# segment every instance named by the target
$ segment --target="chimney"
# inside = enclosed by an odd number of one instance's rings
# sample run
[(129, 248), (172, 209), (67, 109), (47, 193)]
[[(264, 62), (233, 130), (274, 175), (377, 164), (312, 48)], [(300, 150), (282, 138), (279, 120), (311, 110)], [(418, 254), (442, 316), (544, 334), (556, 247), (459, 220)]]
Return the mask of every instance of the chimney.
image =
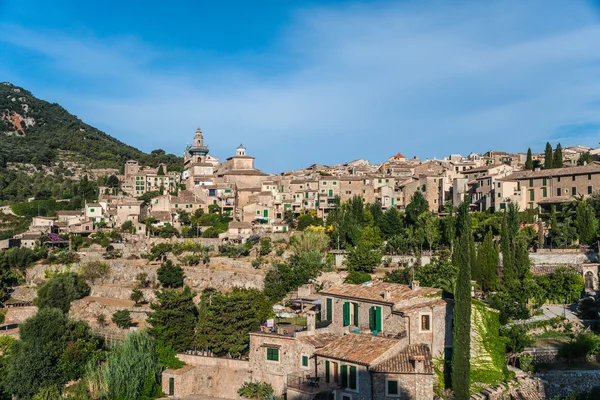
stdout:
[(409, 357), (410, 363), (412, 364), (415, 373), (420, 373), (424, 372), (424, 356), (422, 355), (413, 355)]
[(411, 285), (411, 289), (414, 290), (415, 290), (419, 289), (420, 285), (420, 282), (417, 280), (413, 280)]
[(314, 312), (310, 311), (309, 310), (306, 314), (307, 322), (307, 331), (312, 332), (314, 332), (316, 328), (316, 316)]
[(391, 293), (389, 289), (387, 288), (385, 288), (383, 292), (383, 296), (384, 300), (389, 300), (391, 297)]

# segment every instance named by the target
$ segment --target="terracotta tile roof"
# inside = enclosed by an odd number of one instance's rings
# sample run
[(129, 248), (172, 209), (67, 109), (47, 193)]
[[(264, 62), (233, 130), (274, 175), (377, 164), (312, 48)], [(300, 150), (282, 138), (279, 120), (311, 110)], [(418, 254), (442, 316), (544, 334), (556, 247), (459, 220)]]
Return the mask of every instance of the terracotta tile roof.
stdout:
[(317, 335), (305, 336), (296, 336), (296, 340), (314, 347), (317, 349), (323, 348), (334, 341), (340, 337), (338, 335), (328, 334), (315, 334)]
[(596, 162), (584, 166), (580, 166), (561, 168), (557, 168), (545, 170), (535, 171), (523, 171), (517, 172), (505, 178), (507, 180), (525, 179), (536, 178), (563, 176), (582, 174), (600, 173), (600, 163)]
[(243, 222), (234, 221), (230, 222), (229, 221), (228, 228), (231, 229), (247, 229), (252, 228), (252, 227), (251, 223), (247, 222)]
[(414, 361), (423, 363), (423, 373), (428, 374), (433, 374), (434, 372), (429, 347), (425, 344), (414, 344), (408, 346), (399, 353), (379, 363), (370, 369), (377, 373), (395, 373), (399, 374), (416, 373), (414, 365)]
[[(393, 305), (397, 303), (406, 301), (411, 299), (438, 294), (441, 294), (442, 290), (433, 288), (421, 287), (413, 290), (410, 286), (398, 284), (376, 281), (360, 285), (348, 284), (342, 284), (320, 292), (322, 295), (329, 296), (359, 299), (369, 301)], [(389, 298), (384, 300), (384, 291), (389, 290)]]
[(575, 198), (571, 196), (552, 196), (554, 197), (549, 197), (543, 198), (538, 201), (538, 204), (547, 204), (574, 202)]
[(171, 213), (167, 211), (153, 211), (149, 214), (157, 220), (161, 222), (171, 222)]
[(406, 157), (401, 154), (402, 153), (398, 153), (392, 157), (395, 159), (405, 159)]
[(400, 341), (372, 335), (368, 334), (349, 334), (339, 338), (320, 349), (315, 352), (316, 355), (368, 366), (380, 357), (387, 351), (400, 344)]
[(393, 311), (397, 312), (404, 313), (424, 308), (429, 308), (444, 305), (448, 302), (440, 297), (439, 298), (427, 299), (413, 299), (413, 301), (409, 301), (403, 302), (398, 304), (393, 307)]
[(465, 174), (467, 174), (479, 172), (484, 172), (489, 170), (493, 168), (499, 167), (506, 164), (496, 164), (492, 165), (489, 165), (471, 169), (463, 171), (460, 171), (460, 173)]

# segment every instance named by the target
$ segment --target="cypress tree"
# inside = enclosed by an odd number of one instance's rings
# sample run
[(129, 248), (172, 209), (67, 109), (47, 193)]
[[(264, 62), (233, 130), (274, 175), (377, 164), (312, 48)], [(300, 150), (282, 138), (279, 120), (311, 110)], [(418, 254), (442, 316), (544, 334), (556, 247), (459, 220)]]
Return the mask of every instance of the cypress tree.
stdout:
[(497, 271), (499, 258), (498, 252), (494, 244), (491, 231), (488, 231), (484, 238), (484, 240), (478, 248), (477, 255), (478, 277), (473, 276), (473, 279), (477, 280), (483, 291), (491, 291), (496, 289), (498, 281), (498, 275)]
[(592, 244), (597, 239), (598, 225), (598, 221), (596, 218), (594, 210), (584, 202), (580, 201), (576, 208), (576, 219), (575, 223), (577, 227), (580, 243), (585, 244)]
[(562, 148), (560, 143), (558, 143), (554, 152), (553, 159), (553, 167), (556, 168), (561, 168), (563, 167), (563, 163)]
[(467, 400), (470, 396), (470, 341), (471, 319), (471, 264), (476, 260), (471, 260), (471, 254), (470, 247), (473, 240), (471, 220), (468, 210), (468, 202), (464, 201), (460, 206), (458, 216), (458, 238), (455, 250), (458, 270), (455, 293), (454, 322), (452, 366), (452, 384), (455, 400)]
[(527, 155), (527, 157), (525, 165), (525, 169), (528, 170), (532, 170), (534, 169), (533, 164), (532, 153), (531, 148), (528, 148)]
[(501, 245), (502, 261), (503, 281), (514, 279), (514, 273), (511, 241), (508, 224), (508, 214), (505, 210), (503, 217), (502, 225), (501, 230)]
[(545, 156), (544, 169), (551, 169), (554, 167), (553, 164), (553, 152), (551, 144), (547, 142), (545, 150)]

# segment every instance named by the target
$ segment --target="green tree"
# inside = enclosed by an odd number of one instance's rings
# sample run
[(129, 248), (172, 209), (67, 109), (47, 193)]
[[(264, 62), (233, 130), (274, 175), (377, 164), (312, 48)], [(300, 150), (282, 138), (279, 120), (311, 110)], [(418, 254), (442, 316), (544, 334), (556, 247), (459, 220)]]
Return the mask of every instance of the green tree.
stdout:
[(590, 245), (595, 242), (598, 236), (598, 221), (593, 210), (586, 202), (580, 201), (576, 208), (576, 218), (575, 223), (576, 225), (580, 243)]
[(455, 257), (458, 270), (455, 293), (453, 344), (452, 363), (452, 387), (456, 400), (467, 400), (470, 396), (470, 345), (471, 323), (471, 267), (474, 260), (471, 260), (470, 243), (473, 239), (470, 216), (467, 202), (463, 202), (459, 208), (457, 225), (458, 241), (455, 251), (459, 254)]
[(260, 241), (260, 246), (259, 253), (261, 256), (265, 256), (269, 254), (271, 252), (272, 248), (271, 238), (267, 237), (263, 237)]
[(131, 316), (129, 310), (123, 309), (124, 310), (119, 310), (114, 313), (113, 314), (111, 318), (112, 320), (118, 327), (123, 329), (128, 327), (131, 326), (132, 322)]
[(57, 308), (61, 310), (65, 313), (69, 312), (71, 302), (90, 294), (90, 288), (80, 276), (72, 272), (64, 272), (56, 275), (51, 278), (42, 286), (38, 289), (37, 296), (33, 303), (41, 309), (44, 308)]
[(382, 257), (382, 253), (380, 249), (373, 248), (366, 242), (361, 241), (358, 245), (349, 251), (346, 261), (349, 271), (361, 271), (369, 273), (373, 272), (375, 268), (381, 264)]
[(553, 167), (556, 168), (562, 168), (563, 166), (563, 161), (562, 148), (560, 143), (558, 143), (554, 152), (553, 157)]
[(525, 169), (528, 170), (534, 170), (533, 161), (531, 148), (528, 148), (526, 161), (525, 165)]
[(165, 173), (164, 169), (162, 165), (161, 164), (158, 168), (157, 175), (160, 176), (164, 176), (165, 174)]
[(197, 309), (193, 301), (195, 294), (187, 285), (182, 292), (178, 292), (171, 290), (164, 290), (155, 292), (158, 301), (149, 305), (153, 311), (148, 317), (147, 322), (152, 326), (149, 332), (157, 341), (170, 345), (173, 349), (179, 352), (187, 350), (191, 348), (194, 340), (194, 333), (197, 321), (198, 313)]
[(544, 169), (550, 169), (554, 168), (553, 159), (553, 150), (551, 144), (547, 142), (544, 155)]
[(497, 272), (499, 260), (498, 252), (492, 238), (492, 234), (489, 230), (481, 244), (477, 249), (477, 263), (476, 261), (477, 268), (475, 268), (476, 274), (474, 274), (473, 279), (477, 281), (482, 290), (487, 291), (492, 291), (496, 290), (498, 282), (498, 274)]
[(247, 289), (235, 288), (229, 293), (225, 294), (212, 289), (205, 289), (202, 294), (200, 302), (196, 341), (197, 347), (211, 348), (215, 354), (230, 354), (234, 357), (238, 357), (249, 349), (249, 333), (258, 330), (260, 326), (272, 313), (272, 304), (263, 293), (255, 289)]
[(111, 188), (118, 188), (120, 184), (120, 182), (117, 176), (113, 175), (110, 175), (106, 180), (106, 186), (110, 187)]
[(577, 164), (577, 165), (581, 166), (589, 164), (593, 162), (595, 160), (594, 159), (590, 153), (591, 152), (584, 152), (586, 153), (582, 153), (578, 159)]
[(141, 303), (144, 299), (144, 296), (142, 291), (138, 288), (134, 288), (129, 298), (137, 304)]
[(418, 223), (418, 217), (423, 213), (429, 210), (429, 204), (420, 191), (416, 191), (413, 195), (410, 202), (406, 207), (406, 216), (408, 224), (417, 225)]
[(183, 286), (184, 278), (184, 273), (182, 267), (174, 265), (171, 260), (166, 260), (157, 271), (157, 276), (159, 281), (163, 287), (170, 288), (177, 288)]
[(101, 342), (92, 335), (86, 322), (72, 320), (60, 310), (55, 308), (44, 308), (20, 325), (19, 330), (20, 340), (16, 341), (11, 348), (6, 375), (5, 386), (7, 391), (21, 398), (31, 398), (42, 389), (54, 386), (62, 388), (68, 381), (80, 379), (85, 371), (85, 365), (92, 360), (101, 359)]
[(427, 243), (429, 247), (429, 250), (431, 253), (433, 245), (440, 239), (439, 224), (439, 220), (431, 211), (427, 211), (420, 214), (417, 218), (418, 226), (417, 231), (421, 232), (420, 236), (424, 238)]
[(84, 264), (79, 268), (79, 273), (80, 277), (86, 281), (93, 283), (98, 279), (104, 280), (110, 273), (110, 265), (107, 263), (99, 261), (91, 261)]

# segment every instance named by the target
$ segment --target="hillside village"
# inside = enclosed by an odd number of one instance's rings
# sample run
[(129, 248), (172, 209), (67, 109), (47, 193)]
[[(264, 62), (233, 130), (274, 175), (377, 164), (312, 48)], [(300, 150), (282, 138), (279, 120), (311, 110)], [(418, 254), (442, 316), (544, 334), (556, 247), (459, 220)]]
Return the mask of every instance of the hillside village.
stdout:
[[(42, 216), (27, 204), (2, 206), (3, 220), (19, 219), (23, 208), (34, 214), (26, 231), (2, 241), (4, 263), (14, 274), (3, 278), (4, 304), (2, 335), (18, 338), (29, 322), (60, 308), (73, 319), (88, 322), (92, 334), (109, 343), (128, 343), (140, 332), (150, 332), (162, 349), (155, 391), (174, 398), (196, 398), (200, 395), (226, 399), (283, 396), (288, 399), (414, 399), (453, 398), (449, 383), (456, 343), (455, 309), (458, 303), (462, 224), (468, 222), (472, 250), (468, 296), (470, 307), (470, 383), (466, 393), (476, 399), (542, 399), (578, 390), (592, 390), (588, 374), (545, 371), (543, 366), (580, 361), (573, 353), (582, 340), (595, 340), (600, 315), (595, 304), (598, 287), (598, 219), (600, 211), (600, 150), (579, 146), (551, 149), (544, 154), (510, 154), (499, 151), (429, 160), (408, 159), (399, 152), (377, 166), (363, 159), (335, 166), (316, 165), (279, 174), (267, 174), (257, 169), (250, 150), (241, 145), (224, 162), (211, 155), (200, 127), (185, 150), (183, 172), (171, 170), (166, 162), (150, 167), (129, 159), (121, 169), (89, 169), (74, 163), (66, 166), (80, 184), (94, 181), (97, 186), (81, 208), (63, 209)], [(8, 391), (24, 399), (46, 388), (42, 380), (31, 389), (20, 388), (10, 375)], [(91, 399), (100, 391), (81, 370), (77, 375), (80, 388)], [(583, 358), (596, 357), (597, 347), (584, 350)], [(6, 167), (23, 170), (24, 165), (10, 164)]]

